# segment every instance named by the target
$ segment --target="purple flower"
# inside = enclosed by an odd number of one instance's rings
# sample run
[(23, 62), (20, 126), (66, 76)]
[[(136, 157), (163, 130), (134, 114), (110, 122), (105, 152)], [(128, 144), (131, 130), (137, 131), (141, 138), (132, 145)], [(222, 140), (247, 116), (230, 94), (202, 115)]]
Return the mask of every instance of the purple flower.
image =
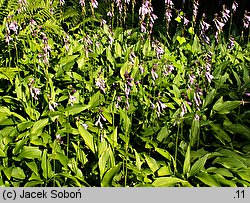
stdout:
[(185, 114), (186, 112), (187, 114), (187, 109), (185, 103), (182, 103), (181, 108), (182, 110), (180, 115), (182, 118)]
[(249, 13), (246, 9), (245, 12), (243, 22), (244, 26), (243, 24), (244, 28), (248, 28), (249, 27), (250, 19), (250, 11)]
[(12, 41), (14, 39), (12, 38), (11, 37), (8, 33), (6, 36), (5, 34), (5, 41), (9, 46), (10, 41)]
[(144, 69), (142, 65), (140, 63), (139, 68), (141, 73), (143, 74), (144, 73)]
[(250, 93), (245, 93), (245, 95), (250, 97)]
[(97, 8), (98, 7), (98, 3), (97, 0), (91, 0), (91, 3), (94, 8)]
[(195, 78), (194, 74), (190, 75), (189, 76), (189, 80), (190, 84), (193, 84), (195, 79)]
[(61, 135), (59, 134), (57, 134), (56, 137), (57, 140), (60, 140), (61, 139)]
[(193, 13), (194, 19), (195, 21), (198, 13), (199, 1), (200, 0), (194, 0), (193, 8), (194, 6)]
[(166, 9), (165, 15), (166, 19), (167, 22), (170, 23), (172, 16), (172, 10), (170, 9)]
[(113, 15), (111, 11), (110, 10), (107, 14), (107, 16), (111, 18), (112, 16), (113, 18)]
[(60, 0), (59, 2), (61, 7), (62, 6), (65, 4), (65, 0)]
[(100, 77), (98, 77), (96, 81), (96, 84), (95, 85), (100, 88), (103, 92), (105, 95), (105, 87), (106, 87), (104, 79)]
[(141, 31), (142, 33), (146, 33), (147, 29), (146, 31), (146, 24), (147, 23), (143, 22), (141, 24)]
[(229, 41), (230, 42), (228, 46), (229, 49), (233, 49), (235, 45), (235, 40), (232, 36), (231, 38), (230, 36)]
[(85, 0), (80, 0), (79, 3), (82, 7), (85, 7)]
[(189, 21), (185, 16), (184, 18), (184, 25), (187, 26), (189, 22)]
[(54, 102), (50, 102), (49, 105), (49, 109), (50, 111), (54, 111), (54, 110), (58, 105), (58, 103)]
[(235, 0), (232, 5), (232, 8), (233, 12), (236, 12), (237, 6), (238, 8), (238, 4)]
[(219, 32), (222, 31), (223, 28), (225, 24), (224, 22), (220, 21), (220, 18), (216, 18), (213, 20), (215, 24), (217, 29)]
[(222, 19), (224, 23), (226, 23), (230, 17), (230, 10), (226, 9), (225, 4), (223, 7), (222, 15)]
[(151, 73), (151, 74), (153, 78), (153, 80), (156, 80), (158, 78), (158, 74), (156, 72), (156, 68), (152, 68)]
[(110, 34), (109, 37), (108, 35), (110, 45), (112, 45), (114, 41), (114, 40)]
[(160, 101), (158, 99), (156, 106), (157, 104), (157, 110), (158, 118), (160, 114), (167, 106)]
[(131, 90), (125, 83), (125, 94), (126, 98), (128, 98)]
[(206, 71), (205, 75), (209, 83), (211, 83), (211, 81), (214, 77), (211, 75), (209, 71)]
[(18, 30), (18, 25), (16, 21), (12, 22), (11, 22), (9, 26), (9, 29), (15, 32), (16, 35)]
[(100, 112), (98, 119), (95, 124), (95, 125), (101, 127), (99, 128), (103, 129), (103, 125), (101, 121), (102, 118), (103, 121), (107, 121), (106, 120), (102, 114)]
[(30, 88), (30, 92), (33, 99), (34, 98), (36, 100), (38, 100), (37, 96), (40, 94), (41, 90), (39, 88), (35, 88), (31, 86)]
[(69, 97), (69, 101), (71, 106), (73, 106), (73, 105), (76, 101), (76, 97), (74, 97), (74, 96), (70, 94)]
[(84, 123), (80, 124), (85, 128), (83, 129), (87, 129), (88, 127), (88, 125)]
[(195, 113), (195, 118), (193, 118), (197, 121), (201, 118), (196, 114)]

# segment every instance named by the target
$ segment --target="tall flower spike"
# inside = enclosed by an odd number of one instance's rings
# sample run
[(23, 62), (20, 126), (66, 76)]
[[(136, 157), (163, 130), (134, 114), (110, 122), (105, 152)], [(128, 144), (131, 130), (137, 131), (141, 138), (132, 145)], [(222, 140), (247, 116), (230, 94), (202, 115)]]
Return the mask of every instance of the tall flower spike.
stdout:
[(199, 3), (199, 0), (194, 0), (193, 7), (193, 14), (194, 20), (195, 22), (198, 14)]
[(250, 11), (249, 13), (246, 9), (245, 12), (243, 20), (243, 24), (244, 28), (247, 28), (245, 29), (249, 28), (250, 18)]

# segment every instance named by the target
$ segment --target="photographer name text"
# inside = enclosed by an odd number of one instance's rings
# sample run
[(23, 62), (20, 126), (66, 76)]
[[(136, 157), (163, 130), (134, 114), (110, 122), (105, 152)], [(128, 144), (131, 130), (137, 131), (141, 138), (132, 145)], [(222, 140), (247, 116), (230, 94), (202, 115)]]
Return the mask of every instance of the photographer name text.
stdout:
[(20, 191), (19, 189), (18, 192), (14, 189), (10, 190), (4, 190), (2, 194), (3, 199), (5, 200), (9, 200), (9, 199), (13, 200), (20, 199), (51, 199), (49, 198), (56, 199), (82, 199), (83, 196), (81, 190), (79, 189), (75, 191), (59, 190), (55, 189), (49, 190), (51, 191), (45, 190), (35, 191), (31, 189), (26, 190), (24, 189)]

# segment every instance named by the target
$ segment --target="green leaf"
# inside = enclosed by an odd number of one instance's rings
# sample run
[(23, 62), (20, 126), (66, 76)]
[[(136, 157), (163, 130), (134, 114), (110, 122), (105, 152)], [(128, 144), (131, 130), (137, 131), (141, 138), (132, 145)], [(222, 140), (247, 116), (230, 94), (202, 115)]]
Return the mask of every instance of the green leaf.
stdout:
[(43, 173), (42, 173), (44, 178), (47, 179), (48, 179), (48, 167), (47, 154), (47, 150), (44, 150), (43, 153), (41, 162), (41, 166)]
[(158, 176), (168, 176), (173, 175), (172, 171), (171, 171), (169, 166), (164, 166), (160, 168), (157, 172)]
[(231, 169), (235, 169), (246, 168), (246, 167), (243, 162), (235, 158), (231, 157), (218, 157), (211, 163), (214, 164), (219, 164), (231, 170)]
[(42, 154), (41, 150), (37, 147), (28, 146), (24, 146), (23, 149), (19, 155), (18, 158), (34, 159), (36, 158), (40, 159)]
[(109, 143), (114, 147), (117, 147), (118, 146), (117, 139), (117, 127), (116, 127), (110, 137), (111, 138), (111, 142), (113, 143)]
[(23, 131), (29, 129), (32, 125), (33, 127), (34, 122), (30, 121), (24, 121), (26, 122), (19, 123), (17, 126), (17, 127), (19, 131)]
[(113, 178), (117, 173), (119, 171), (122, 164), (121, 161), (120, 163), (109, 169), (105, 174), (102, 180), (101, 181), (101, 187), (106, 187), (110, 186), (110, 182), (111, 182)]
[(179, 183), (186, 183), (188, 182), (181, 179), (174, 177), (159, 177), (161, 178), (156, 178), (156, 180), (151, 184), (155, 187), (171, 187), (175, 186)]
[(191, 127), (190, 134), (189, 139), (190, 137), (190, 142), (191, 146), (194, 146), (197, 142), (199, 138), (200, 130), (200, 123), (199, 119), (193, 118), (192, 126)]
[(25, 180), (25, 175), (23, 169), (22, 169), (19, 167), (15, 167), (12, 169), (12, 174), (10, 175), (14, 178), (23, 180), (24, 178)]
[(224, 186), (234, 187), (238, 187), (237, 186), (233, 181), (229, 180), (228, 180), (221, 175), (219, 174), (214, 174), (213, 176), (217, 181), (218, 183)]
[(106, 168), (109, 157), (109, 154), (107, 150), (103, 152), (99, 158), (98, 163), (99, 168), (100, 172), (100, 177), (101, 179), (106, 171)]
[(201, 170), (202, 170), (207, 160), (209, 154), (204, 155), (202, 158), (201, 158), (196, 161), (192, 166), (189, 175), (188, 173), (188, 178), (189, 178), (195, 175)]
[(78, 126), (78, 130), (83, 139), (85, 143), (94, 154), (95, 152), (95, 147), (93, 137), (80, 123)]
[(168, 137), (169, 133), (168, 127), (166, 126), (164, 126), (164, 128), (163, 126), (157, 135), (157, 138), (156, 139), (160, 142), (164, 141), (162, 140)]
[(144, 45), (143, 46), (142, 52), (144, 56), (149, 56), (151, 51), (152, 45), (151, 47), (151, 43), (149, 38), (148, 37)]
[(111, 125), (112, 123), (112, 118), (111, 113), (108, 112), (108, 110), (104, 110), (102, 113), (102, 115), (106, 118), (104, 119), (108, 119), (107, 120)]
[(181, 45), (186, 42), (186, 41), (185, 37), (176, 36), (178, 37), (176, 38), (180, 45)]
[(136, 161), (136, 166), (138, 170), (141, 170), (141, 167), (143, 163), (141, 160), (139, 155), (135, 149), (134, 149)]
[(155, 151), (162, 155), (164, 157), (168, 160), (170, 161), (174, 159), (173, 158), (172, 156), (167, 150), (159, 148), (155, 148)]
[(91, 97), (89, 102), (88, 105), (89, 109), (93, 108), (99, 105), (99, 103), (101, 94), (99, 91), (97, 92)]
[(49, 122), (49, 119), (47, 118), (39, 120), (36, 122), (35, 122), (31, 130), (31, 134), (35, 134), (42, 130)]
[(210, 124), (212, 128), (211, 128), (214, 133), (212, 134), (225, 145), (225, 141), (230, 142), (231, 142), (231, 138), (228, 135), (222, 128), (220, 125), (221, 124), (216, 124), (212, 123)]
[(227, 177), (233, 178), (234, 176), (228, 169), (224, 168), (221, 168), (211, 167), (207, 169), (208, 174), (209, 173), (213, 173), (221, 175)]
[(205, 99), (204, 103), (203, 108), (207, 107), (214, 99), (217, 93), (216, 89), (213, 89), (213, 90), (209, 92)]
[(241, 169), (237, 172), (238, 174), (242, 179), (242, 180), (246, 180), (246, 181), (250, 182), (250, 168), (245, 168), (247, 169)]
[(219, 114), (226, 114), (231, 113), (229, 112), (236, 108), (241, 104), (241, 101), (229, 101), (223, 102), (223, 100), (219, 99), (215, 104), (213, 107), (213, 110), (217, 112)]
[(183, 174), (187, 175), (190, 171), (190, 159), (191, 145), (189, 144), (186, 152), (185, 157), (183, 168)]
[(243, 135), (246, 139), (250, 140), (250, 128), (248, 126), (238, 123), (235, 124), (225, 125), (226, 130), (232, 132), (236, 134)]
[(57, 152), (56, 155), (57, 158), (64, 167), (67, 168), (68, 162), (69, 162), (68, 157), (63, 154), (64, 153)]
[(179, 24), (181, 22), (181, 18), (182, 17), (178, 16), (175, 18), (175, 22), (176, 20)]
[(80, 55), (66, 55), (66, 56), (61, 58), (59, 62), (60, 65), (62, 66), (66, 65), (75, 61), (75, 59)]
[(7, 168), (3, 168), (3, 171), (8, 180), (10, 180), (11, 179), (12, 171), (13, 168), (11, 167)]
[(91, 107), (92, 106), (88, 105), (75, 104), (75, 105), (67, 107), (65, 110), (66, 113), (67, 111), (69, 115), (73, 115), (78, 114), (87, 109)]
[(33, 172), (37, 175), (39, 175), (38, 170), (37, 164), (33, 161), (31, 162), (25, 162), (28, 167), (29, 167), (32, 172)]
[(147, 154), (144, 154), (146, 161), (149, 167), (153, 173), (157, 171), (158, 170), (160, 166), (159, 165), (154, 158), (151, 157), (146, 155)]
[(122, 48), (118, 41), (115, 41), (115, 54), (117, 57), (121, 57), (122, 55)]
[(204, 172), (201, 172), (199, 173), (195, 176), (205, 184), (211, 187), (221, 187), (221, 186), (213, 176)]

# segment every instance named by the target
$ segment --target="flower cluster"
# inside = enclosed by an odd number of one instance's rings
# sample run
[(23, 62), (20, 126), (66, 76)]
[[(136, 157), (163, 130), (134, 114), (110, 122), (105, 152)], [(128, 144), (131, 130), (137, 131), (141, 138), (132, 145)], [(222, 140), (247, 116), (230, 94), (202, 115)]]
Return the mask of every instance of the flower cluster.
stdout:
[(96, 84), (95, 84), (98, 88), (99, 86), (100, 91), (101, 89), (102, 91), (105, 95), (105, 89), (106, 87), (104, 79), (99, 75), (99, 76), (96, 80)]
[[(227, 6), (223, 5), (223, 9), (221, 13), (221, 16), (218, 16), (218, 14), (215, 14), (215, 19), (214, 17), (213, 21), (215, 25), (217, 30), (216, 29), (215, 37), (218, 44), (219, 39), (218, 41), (218, 38), (219, 34), (222, 32), (223, 28), (228, 21), (230, 17), (230, 10), (225, 7)], [(236, 4), (235, 5), (236, 7)]]
[(211, 74), (211, 56), (212, 58), (211, 54), (208, 54), (206, 60), (206, 67), (205, 65), (206, 70), (205, 75), (209, 83), (211, 83), (211, 80), (214, 78)]
[(202, 19), (200, 23), (201, 28), (200, 31), (200, 35), (204, 42), (208, 44), (210, 43), (210, 40), (206, 33), (208, 29), (209, 29), (211, 25), (205, 22), (206, 14), (205, 16), (205, 12), (202, 17)]
[(95, 123), (95, 125), (100, 127), (100, 129), (103, 129), (103, 126), (102, 121), (106, 122), (106, 118), (102, 115), (103, 110), (99, 109), (99, 113), (100, 111), (98, 119)]
[(245, 27), (246, 29), (249, 28), (250, 18), (250, 11), (249, 13), (246, 9), (245, 11), (243, 22), (244, 29)]
[(18, 0), (18, 8), (17, 12), (20, 13), (23, 11), (26, 11), (27, 4), (27, 0)]
[(39, 33), (41, 34), (43, 47), (43, 52), (38, 54), (39, 60), (39, 62), (41, 58), (43, 59), (43, 63), (49, 65), (49, 59), (51, 48), (48, 43), (48, 39), (45, 33), (43, 32)]
[[(153, 8), (150, 1), (146, 0), (144, 0), (141, 7), (140, 7), (139, 11), (141, 26), (141, 32), (146, 33), (148, 24), (150, 28), (150, 31), (148, 32), (152, 33), (153, 26), (154, 22), (158, 17), (153, 13)], [(149, 19), (149, 23), (145, 20), (148, 18)]]
[(38, 100), (38, 97), (37, 97), (40, 93), (42, 91), (38, 88), (34, 87), (35, 82), (36, 81), (32, 78), (29, 79), (29, 84), (28, 84), (30, 92), (30, 93), (33, 99), (34, 98), (36, 100)]
[(98, 7), (98, 3), (97, 0), (91, 0), (91, 3), (94, 8), (97, 8)]
[(62, 6), (65, 4), (65, 0), (60, 0), (59, 2), (61, 7)]
[(69, 36), (67, 33), (64, 39), (64, 42), (66, 51), (70, 50), (69, 49), (69, 44), (70, 46), (69, 40)]
[[(19, 29), (18, 25), (16, 21), (13, 21), (9, 23), (7, 21), (6, 26), (7, 34), (5, 36), (5, 41), (9, 46), (10, 41), (11, 41), (14, 39), (10, 36), (14, 33), (16, 36), (18, 33), (18, 29)], [(9, 18), (11, 18), (10, 16)]]
[(197, 109), (200, 110), (200, 107), (202, 103), (200, 96), (204, 95), (203, 94), (202, 89), (198, 87), (198, 84), (196, 84), (196, 89), (194, 95), (194, 99), (196, 106)]
[(85, 7), (85, 0), (80, 0), (79, 3), (82, 7)]
[(160, 116), (160, 115), (167, 106), (159, 100), (157, 100), (156, 107), (157, 105), (157, 109), (156, 113), (159, 118)]
[(172, 13), (172, 9), (174, 5), (172, 1), (173, 0), (165, 0), (165, 15), (167, 26), (168, 28), (169, 26), (170, 21), (171, 23)]
[(193, 19), (195, 22), (198, 14), (199, 3), (199, 0), (194, 0), (193, 7)]
[(54, 111), (55, 109), (58, 105), (58, 103), (51, 101), (49, 103), (49, 109), (50, 111)]
[(154, 49), (156, 53), (158, 59), (160, 59), (164, 53), (164, 50), (158, 40), (156, 40), (152, 42), (152, 46)]

